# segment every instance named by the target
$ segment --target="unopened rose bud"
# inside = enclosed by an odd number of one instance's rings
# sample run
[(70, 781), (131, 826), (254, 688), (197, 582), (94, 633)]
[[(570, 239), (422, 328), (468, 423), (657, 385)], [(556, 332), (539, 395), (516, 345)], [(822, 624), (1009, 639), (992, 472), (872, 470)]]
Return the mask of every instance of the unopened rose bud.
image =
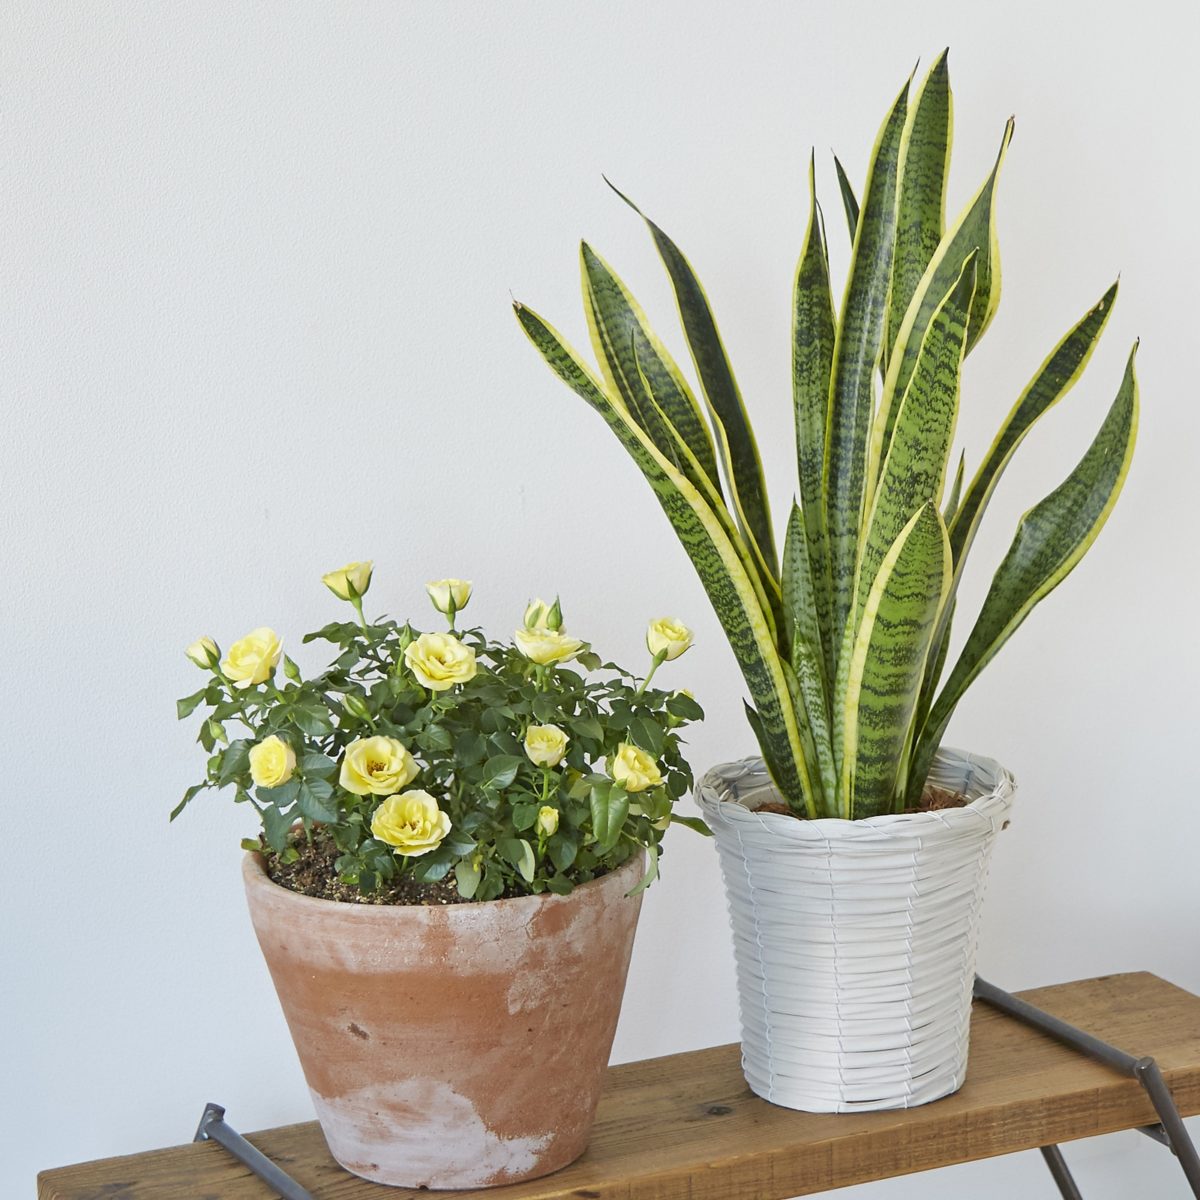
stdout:
[(340, 600), (353, 601), (365, 595), (370, 586), (373, 570), (373, 561), (353, 562), (338, 570), (330, 572), (322, 576), (322, 581)]
[(210, 637), (202, 637), (187, 647), (185, 651), (186, 657), (201, 669), (214, 669), (220, 662), (220, 650), (216, 643)]

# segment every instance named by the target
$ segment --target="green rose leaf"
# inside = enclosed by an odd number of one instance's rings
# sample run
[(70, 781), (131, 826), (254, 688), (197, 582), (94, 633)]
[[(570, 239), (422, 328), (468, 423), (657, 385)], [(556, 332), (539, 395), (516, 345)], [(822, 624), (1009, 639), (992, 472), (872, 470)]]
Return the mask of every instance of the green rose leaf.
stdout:
[(177, 718), (181, 720), (189, 716), (205, 698), (208, 688), (207, 686), (192, 694), (177, 701)]
[(481, 870), (469, 860), (463, 859), (455, 865), (454, 870), (458, 892), (465, 899), (471, 900), (475, 895), (481, 880)]
[(593, 834), (602, 851), (608, 851), (616, 844), (629, 811), (629, 798), (625, 791), (610, 781), (592, 786), (590, 803)]
[(277, 853), (282, 852), (286, 846), (289, 832), (294, 822), (294, 814), (285, 813), (275, 806), (270, 806), (263, 810), (262, 819), (264, 835), (269, 847)]
[(483, 785), (501, 790), (511, 785), (518, 771), (523, 764), (523, 760), (513, 755), (498, 755), (488, 760), (483, 771)]
[(252, 743), (246, 739), (237, 739), (230, 743), (224, 751), (221, 758), (221, 764), (218, 776), (218, 785), (223, 787), (245, 773), (249, 767), (248, 753)]
[(306, 777), (324, 779), (329, 779), (338, 771), (338, 765), (335, 760), (324, 754), (313, 752), (304, 754), (300, 761), (301, 770)]
[(301, 781), (297, 797), (297, 805), (299, 813), (310, 820), (331, 824), (337, 820), (337, 804), (332, 801), (333, 787), (327, 781), (320, 779), (306, 779)]

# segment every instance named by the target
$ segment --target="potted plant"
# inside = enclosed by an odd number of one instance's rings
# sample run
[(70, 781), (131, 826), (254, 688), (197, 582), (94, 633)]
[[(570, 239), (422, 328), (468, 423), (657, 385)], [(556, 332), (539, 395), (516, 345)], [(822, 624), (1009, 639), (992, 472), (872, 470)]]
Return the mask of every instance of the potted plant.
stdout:
[(323, 672), (305, 679), (272, 630), (261, 627), (222, 651), (207, 637), (189, 647), (188, 656), (211, 677), (178, 705), (181, 719), (204, 707), (199, 740), (210, 755), (204, 781), (188, 789), (173, 818), (202, 790), (228, 787), (261, 818), (262, 836), (245, 841), (244, 879), (251, 915), (332, 1154), (349, 1171), (377, 1182), (412, 1187), (480, 1187), (537, 1177), (569, 1163), (585, 1149), (618, 1017), (643, 889), (655, 878), (663, 833), (673, 820), (673, 805), (692, 785), (680, 734), (703, 713), (691, 695), (646, 686), (659, 665), (688, 649), (692, 634), (674, 619), (650, 623), (651, 671), (640, 682), (565, 632), (559, 603), (531, 603), (511, 643), (492, 641), (480, 629), (455, 627), (472, 587), (459, 579), (430, 583), (428, 593), (449, 624), (442, 633), (363, 615), (372, 564), (354, 563), (323, 578), (334, 593), (354, 606), (356, 620), (331, 624), (304, 639), (332, 642), (338, 655)]
[(954, 1091), (964, 1079), (978, 913), (992, 838), (1006, 823), (1014, 781), (991, 760), (940, 747), (948, 723), (965, 691), (1038, 602), (1066, 577), (1094, 541), (1122, 489), (1135, 441), (1138, 404), (1132, 352), (1115, 399), (1087, 452), (1056, 490), (1025, 513), (957, 658), (944, 673), (961, 574), (996, 483), (1031, 427), (1078, 379), (1112, 311), (1116, 284), (1050, 349), (967, 483), (962, 457), (949, 473), (964, 359), (989, 325), (1001, 295), (993, 196), (1014, 125), (1007, 123), (994, 166), (957, 220), (946, 228), (943, 214), (953, 115), (946, 53), (914, 90), (907, 81), (882, 123), (860, 203), (836, 164), (853, 250), (840, 311), (833, 304), (823, 218), (809, 164), (810, 215), (794, 281), (792, 374), (799, 491), (779, 553), (754, 436), (707, 298), (682, 251), (654, 222), (645, 219), (672, 283), (707, 413), (623, 282), (587, 244), (582, 247), (583, 294), (599, 375), (537, 314), (517, 303), (520, 324), (558, 376), (599, 412), (642, 470), (698, 571), (744, 675), (761, 759), (716, 768), (701, 783), (697, 799), (717, 838), (736, 940), (746, 1077), (754, 1091), (780, 1104), (818, 1111), (912, 1106)]

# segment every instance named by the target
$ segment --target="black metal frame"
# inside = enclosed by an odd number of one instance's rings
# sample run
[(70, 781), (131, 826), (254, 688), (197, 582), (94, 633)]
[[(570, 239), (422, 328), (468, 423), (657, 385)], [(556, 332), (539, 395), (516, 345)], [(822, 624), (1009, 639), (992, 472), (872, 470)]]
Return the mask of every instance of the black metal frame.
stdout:
[[(1144, 1088), (1158, 1115), (1160, 1121), (1139, 1131), (1168, 1148), (1177, 1157), (1194, 1197), (1200, 1198), (1200, 1158), (1159, 1068), (1152, 1057), (1135, 1057), (977, 977), (974, 986), (974, 996), (1012, 1017), (1045, 1033), (1076, 1050), (1134, 1079)], [(1057, 1144), (1042, 1147), (1042, 1153), (1062, 1196), (1067, 1200), (1083, 1199)]]
[(193, 1142), (216, 1141), (277, 1192), (282, 1200), (314, 1200), (313, 1196), (224, 1121), (225, 1109), (221, 1106), (211, 1102), (206, 1105)]
[[(1200, 1200), (1200, 1158), (1154, 1058), (1133, 1056), (977, 977), (974, 984), (974, 997), (1084, 1054), (1135, 1079), (1144, 1088), (1159, 1117), (1159, 1123), (1143, 1128), (1139, 1131), (1171, 1150), (1179, 1161), (1194, 1197)], [(215, 1140), (280, 1194), (281, 1200), (314, 1200), (311, 1194), (224, 1122), (225, 1108), (210, 1102), (204, 1110), (194, 1141)], [(1041, 1147), (1041, 1153), (1064, 1200), (1084, 1200), (1057, 1143)]]

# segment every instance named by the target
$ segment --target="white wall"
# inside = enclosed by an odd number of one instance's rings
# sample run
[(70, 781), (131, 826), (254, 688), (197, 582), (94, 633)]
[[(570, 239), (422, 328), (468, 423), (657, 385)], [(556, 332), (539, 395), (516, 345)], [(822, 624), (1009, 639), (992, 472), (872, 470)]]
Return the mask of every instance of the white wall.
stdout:
[[(338, 614), (318, 576), (351, 557), (377, 558), (376, 604), (422, 615), (424, 578), (461, 573), (478, 581), (474, 613), (503, 632), (531, 593), (561, 591), (573, 629), (635, 662), (646, 617), (670, 610), (695, 623), (699, 644), (670, 677), (695, 689), (712, 715), (693, 741), (697, 766), (749, 752), (739, 680), (704, 597), (647, 490), (604, 427), (539, 364), (509, 313), (509, 289), (585, 341), (576, 277), (577, 238), (586, 233), (669, 328), (674, 306), (643, 229), (601, 183), (604, 170), (681, 241), (709, 287), (765, 449), (778, 512), (791, 497), (787, 301), (804, 220), (803, 163), (816, 144), (839, 270), (846, 245), (826, 152), (833, 145), (858, 180), (880, 117), (913, 63), (951, 44), (959, 145), (951, 186), (956, 208), (988, 169), (1005, 117), (1019, 115), (1000, 205), (1006, 302), (970, 366), (961, 430), (973, 465), (1018, 390), (1056, 339), (1122, 271), (1122, 299), (1085, 382), (1035, 432), (997, 494), (963, 607), (977, 601), (1018, 515), (1073, 466), (1116, 388), (1130, 341), (1142, 335), (1143, 433), (1126, 494), (1091, 558), (1031, 620), (960, 709), (950, 740), (1001, 758), (1021, 781), (1017, 819), (997, 851), (980, 969), (1012, 988), (1140, 968), (1200, 990), (1195, 858), (1200, 822), (1187, 759), (1197, 725), (1195, 279), (1198, 270), (1195, 62), (1200, 12), (1192, 3), (682, 3), (55, 3), (9, 0), (0, 16), (3, 93), (3, 665), (5, 861), (0, 979), (0, 1193), (29, 1195), (35, 1169), (187, 1140), (210, 1097), (244, 1130), (311, 1117), (309, 1101), (241, 904), (237, 844), (248, 815), (215, 798), (168, 828), (165, 815), (203, 763), (172, 703), (197, 682), (180, 649), (203, 632), (227, 641), (266, 621), (293, 638)], [(734, 1039), (737, 1019), (724, 909), (712, 847), (679, 830), (646, 907), (616, 1052), (624, 1060)], [(1167, 1154), (1132, 1134), (1069, 1151), (1090, 1198), (1185, 1194)], [(877, 1186), (872, 1198), (1052, 1195), (1034, 1154)]]

